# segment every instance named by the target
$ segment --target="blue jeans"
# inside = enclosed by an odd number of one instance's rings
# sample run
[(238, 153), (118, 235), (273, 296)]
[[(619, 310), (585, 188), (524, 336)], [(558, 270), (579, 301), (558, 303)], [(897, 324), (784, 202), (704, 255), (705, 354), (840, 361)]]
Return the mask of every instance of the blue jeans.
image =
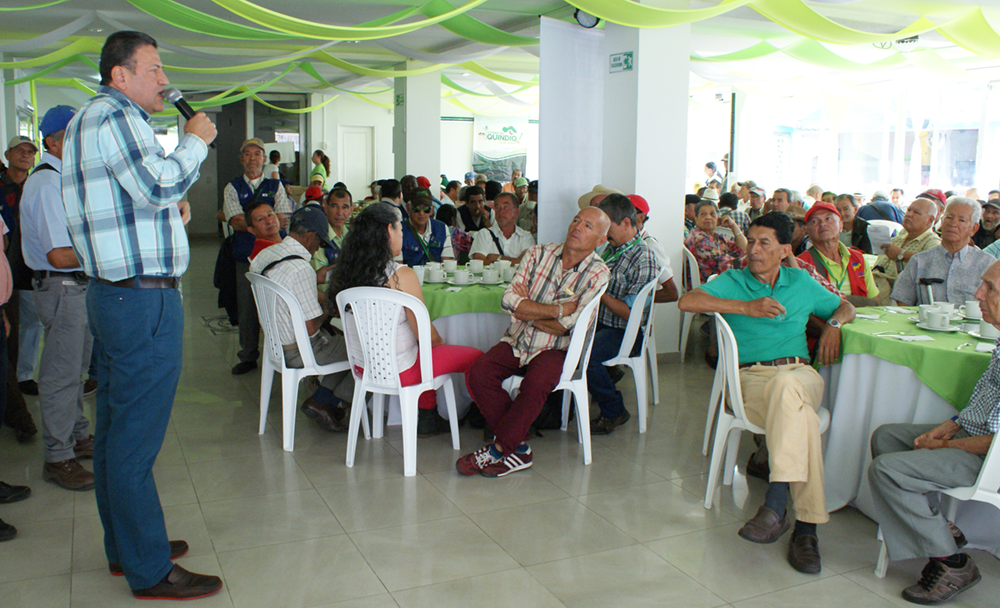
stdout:
[[(608, 373), (608, 368), (603, 365), (603, 361), (611, 359), (618, 355), (625, 333), (625, 329), (613, 328), (602, 324), (598, 324), (595, 332), (590, 360), (587, 369), (588, 390), (597, 402), (600, 408), (602, 417), (609, 418), (615, 418), (621, 415), (625, 409), (621, 392), (617, 390)], [(637, 336), (636, 344), (632, 348), (633, 354), (641, 343)]]
[(105, 535), (105, 550), (108, 561), (121, 564), (130, 587), (135, 590), (153, 587), (172, 569), (163, 513), (152, 473), (153, 465), (161, 448), (169, 420), (182, 365), (183, 314), (179, 292), (175, 289), (134, 289), (115, 287), (92, 281), (87, 294), (87, 307), (90, 327), (93, 334), (97, 374), (96, 417), (94, 461), (96, 499)]

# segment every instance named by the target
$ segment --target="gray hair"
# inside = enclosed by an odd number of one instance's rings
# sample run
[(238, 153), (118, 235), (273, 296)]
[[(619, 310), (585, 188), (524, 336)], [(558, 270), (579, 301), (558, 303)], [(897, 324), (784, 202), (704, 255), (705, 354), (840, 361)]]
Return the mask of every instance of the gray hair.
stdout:
[(799, 206), (803, 206), (804, 200), (800, 192), (796, 190), (792, 190), (790, 193), (790, 203), (794, 204), (798, 204)]
[(872, 196), (872, 200), (876, 200), (880, 199), (884, 200), (888, 200), (889, 196), (885, 192), (881, 190), (876, 190)]
[(517, 196), (513, 193), (509, 192), (502, 192), (496, 196), (494, 200), (494, 205), (502, 198), (509, 197), (515, 207), (519, 207), (520, 201)]
[(635, 207), (629, 199), (625, 196), (620, 194), (612, 193), (602, 200), (598, 206), (598, 208), (605, 212), (613, 223), (617, 224), (621, 224), (624, 219), (629, 218), (632, 227), (636, 227), (637, 223), (637, 219)]
[(793, 195), (793, 191), (787, 188), (778, 188), (773, 191), (772, 196), (779, 192), (784, 192), (787, 198), (790, 203), (794, 201)]
[(812, 197), (816, 200), (821, 200), (822, 195), (824, 191), (819, 185), (814, 183), (807, 189), (806, 194), (807, 195)]
[(978, 201), (972, 198), (957, 196), (953, 196), (947, 199), (947, 203), (945, 207), (945, 213), (947, 213), (948, 209), (954, 205), (957, 205), (969, 207), (972, 211), (971, 222), (977, 225), (980, 221), (982, 216), (982, 208)]
[(719, 209), (713, 201), (707, 200), (701, 200), (695, 207), (695, 215), (697, 216), (702, 208), (709, 206), (713, 208), (718, 214)]

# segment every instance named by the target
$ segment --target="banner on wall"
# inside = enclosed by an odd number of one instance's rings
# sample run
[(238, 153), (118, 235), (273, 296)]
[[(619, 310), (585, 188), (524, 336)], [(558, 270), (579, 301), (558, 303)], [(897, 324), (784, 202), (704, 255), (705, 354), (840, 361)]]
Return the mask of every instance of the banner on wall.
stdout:
[(525, 171), (527, 160), (527, 140), (525, 139), (528, 126), (528, 118), (523, 116), (501, 117), (489, 117), (476, 115), (474, 119), (473, 165), (474, 172), (485, 174), (488, 179), (504, 183), (509, 181), (513, 169)]

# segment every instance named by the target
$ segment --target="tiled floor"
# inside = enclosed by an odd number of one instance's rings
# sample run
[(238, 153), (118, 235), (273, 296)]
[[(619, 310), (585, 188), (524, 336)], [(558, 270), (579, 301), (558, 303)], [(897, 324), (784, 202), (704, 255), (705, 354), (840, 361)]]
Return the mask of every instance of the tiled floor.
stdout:
[[(767, 607), (772, 606), (904, 606), (898, 592), (918, 578), (922, 562), (893, 563), (883, 581), (872, 576), (878, 549), (875, 524), (850, 507), (837, 513), (820, 530), (823, 570), (820, 576), (799, 575), (785, 563), (788, 536), (773, 545), (752, 545), (735, 534), (762, 501), (764, 482), (737, 474), (733, 487), (717, 491), (715, 508), (708, 512), (701, 506), (708, 460), (700, 453), (705, 410), (712, 374), (702, 361), (699, 333), (692, 340), (693, 351), (687, 363), (660, 366), (661, 404), (652, 408), (648, 433), (639, 435), (634, 421), (605, 438), (594, 438), (593, 465), (584, 468), (575, 433), (548, 432), (532, 441), (536, 466), (504, 479), (461, 478), (454, 470), (455, 453), (447, 436), (418, 441), (419, 475), (404, 479), (399, 428), (388, 428), (385, 440), (360, 441), (355, 468), (344, 467), (346, 436), (320, 431), (310, 420), (298, 416), (295, 453), (281, 451), (280, 401), (276, 385), (266, 434), (257, 436), (259, 373), (234, 378), (229, 372), (237, 351), (235, 334), (214, 335), (202, 319), (219, 315), (211, 280), (217, 246), (199, 242), (183, 288), (186, 312), (185, 365), (171, 424), (155, 472), (171, 537), (187, 539), (192, 551), (178, 563), (193, 570), (221, 575), (227, 584), (223, 592), (195, 605), (248, 607), (587, 606)], [(75, 494), (41, 481), (41, 440), (21, 447), (8, 430), (0, 433), (0, 479), (33, 486), (30, 500), (0, 507), (0, 517), (20, 528), (18, 539), (0, 544), (0, 604), (3, 608), (110, 607), (135, 605), (123, 579), (109, 576), (101, 544), (102, 532), (91, 493)], [(974, 607), (993, 606), (1000, 595), (1000, 564), (990, 555), (974, 551), (984, 581), (952, 605)], [(481, 445), (481, 431), (462, 429), (462, 452)], [(622, 383), (627, 405), (635, 412), (630, 378)], [(744, 463), (751, 442), (745, 438), (739, 463)], [(37, 422), (37, 401), (29, 398)]]

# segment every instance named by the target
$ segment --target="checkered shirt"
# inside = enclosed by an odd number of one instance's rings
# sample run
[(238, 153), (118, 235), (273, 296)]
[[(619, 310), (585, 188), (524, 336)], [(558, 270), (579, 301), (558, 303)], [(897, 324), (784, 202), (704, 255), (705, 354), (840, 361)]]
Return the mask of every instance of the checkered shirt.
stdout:
[[(259, 275), (265, 267), (271, 263), (291, 255), (299, 256), (301, 260), (287, 260), (272, 267), (265, 275), (289, 290), (297, 299), (301, 307), (304, 319), (309, 320), (320, 316), (324, 313), (318, 301), (316, 275), (309, 262), (312, 256), (306, 248), (291, 236), (287, 236), (284, 240), (261, 251), (251, 263), (250, 271)], [(278, 301), (276, 310), (279, 337), (283, 345), (295, 345), (295, 337), (289, 310), (283, 301)]]
[(110, 87), (100, 87), (98, 94), (86, 103), (67, 126), (63, 150), (62, 193), (70, 235), (85, 272), (90, 276), (116, 281), (140, 275), (178, 277), (186, 271), (190, 257), (187, 237), (177, 204), (199, 177), (199, 167), (207, 155), (207, 144), (196, 135), (183, 135), (175, 151), (168, 156), (158, 143), (148, 122), (150, 116), (124, 94)]
[[(619, 300), (625, 300), (630, 296), (634, 296), (648, 283), (658, 277), (659, 267), (655, 255), (643, 241), (641, 234), (637, 233), (633, 239), (616, 249), (609, 248), (605, 253), (606, 263), (609, 267), (610, 277), (607, 294)], [(625, 329), (628, 319), (617, 316), (606, 306), (601, 304), (598, 315), (598, 322), (605, 326)]]
[(997, 347), (993, 352), (990, 362), (984, 374), (977, 383), (971, 396), (967, 407), (960, 412), (957, 423), (972, 436), (995, 434), (1000, 430), (1000, 340), (996, 340)]
[(515, 294), (512, 289), (515, 284), (523, 283), (528, 286), (530, 301), (548, 305), (573, 301), (578, 304), (575, 312), (558, 320), (565, 328), (573, 328), (579, 315), (585, 306), (609, 280), (609, 271), (601, 258), (593, 253), (568, 270), (562, 268), (562, 242), (534, 246), (525, 252), (518, 270), (502, 297), (502, 310), (512, 315), (511, 324), (501, 341), (512, 345), (513, 354), (518, 357), (521, 365), (526, 365), (539, 353), (546, 350), (567, 350), (571, 335), (556, 336), (536, 328), (529, 323), (515, 319), (513, 313), (524, 298)]

